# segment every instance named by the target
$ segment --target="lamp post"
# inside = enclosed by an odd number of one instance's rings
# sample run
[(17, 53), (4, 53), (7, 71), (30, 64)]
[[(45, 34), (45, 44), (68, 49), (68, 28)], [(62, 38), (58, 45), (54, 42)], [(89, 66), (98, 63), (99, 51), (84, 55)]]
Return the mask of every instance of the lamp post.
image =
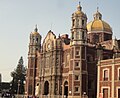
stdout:
[(19, 98), (18, 95), (19, 95), (20, 87), (20, 80), (18, 80), (18, 87), (17, 94), (17, 98)]

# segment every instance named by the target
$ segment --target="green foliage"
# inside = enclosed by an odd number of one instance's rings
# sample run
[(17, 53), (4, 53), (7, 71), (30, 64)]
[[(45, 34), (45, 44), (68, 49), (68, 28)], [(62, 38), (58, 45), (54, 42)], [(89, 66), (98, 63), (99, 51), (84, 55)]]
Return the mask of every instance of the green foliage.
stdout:
[(11, 86), (11, 91), (12, 93), (16, 93), (23, 94), (24, 92), (24, 84), (26, 73), (26, 67), (24, 67), (23, 63), (23, 59), (22, 56), (19, 60), (18, 64), (15, 70), (11, 72), (11, 77), (13, 78), (11, 82), (12, 86), (11, 84), (12, 88)]

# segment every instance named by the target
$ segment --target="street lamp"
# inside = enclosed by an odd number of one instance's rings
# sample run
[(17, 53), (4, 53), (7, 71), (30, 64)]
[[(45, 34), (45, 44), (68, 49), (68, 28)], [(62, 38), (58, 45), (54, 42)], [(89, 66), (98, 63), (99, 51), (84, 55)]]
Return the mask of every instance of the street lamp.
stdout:
[(86, 98), (86, 92), (83, 92), (83, 98)]
[(19, 98), (18, 95), (19, 95), (20, 87), (20, 80), (18, 80), (18, 85), (17, 96)]

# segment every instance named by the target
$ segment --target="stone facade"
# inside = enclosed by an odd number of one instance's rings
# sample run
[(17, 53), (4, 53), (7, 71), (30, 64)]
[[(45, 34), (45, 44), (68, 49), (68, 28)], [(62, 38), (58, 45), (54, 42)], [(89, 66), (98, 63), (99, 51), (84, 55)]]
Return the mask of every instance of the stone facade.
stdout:
[(72, 20), (71, 35), (70, 39), (68, 34), (60, 35), (57, 38), (56, 36), (51, 30), (49, 31), (44, 39), (42, 45), (41, 42), (41, 36), (38, 32), (37, 27), (35, 28), (34, 32), (31, 32), (30, 37), (29, 49), (28, 58), (28, 66), (27, 73), (25, 90), (26, 96), (36, 96), (40, 98), (92, 98), (96, 98), (97, 94), (97, 64), (99, 60), (110, 59), (113, 57), (114, 51), (113, 53), (114, 46), (118, 46), (119, 41), (117, 40), (112, 40), (112, 31), (110, 26), (106, 22), (102, 21), (102, 15), (97, 9), (97, 11), (94, 15), (94, 19), (92, 23), (91, 22), (87, 24), (87, 17), (82, 10), (82, 8), (80, 4), (79, 4), (76, 11), (72, 14)]

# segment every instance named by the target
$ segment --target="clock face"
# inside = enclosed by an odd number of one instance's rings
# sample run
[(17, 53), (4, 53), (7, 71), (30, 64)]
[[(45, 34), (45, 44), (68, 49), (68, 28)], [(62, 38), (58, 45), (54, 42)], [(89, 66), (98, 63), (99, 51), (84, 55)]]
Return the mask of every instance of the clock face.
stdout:
[(47, 46), (48, 49), (52, 49), (51, 48), (50, 42)]

